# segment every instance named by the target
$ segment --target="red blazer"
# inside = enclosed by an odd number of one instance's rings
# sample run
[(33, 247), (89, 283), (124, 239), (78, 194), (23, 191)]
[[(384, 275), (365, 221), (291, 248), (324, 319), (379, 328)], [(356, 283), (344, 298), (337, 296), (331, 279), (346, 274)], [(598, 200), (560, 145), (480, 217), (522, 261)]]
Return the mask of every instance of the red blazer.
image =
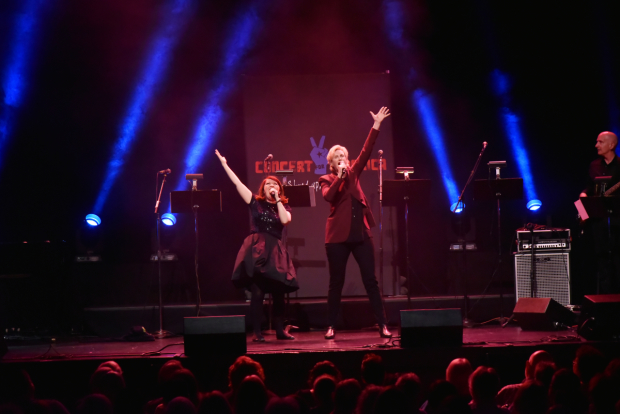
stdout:
[(377, 138), (379, 131), (371, 128), (370, 132), (358, 157), (350, 163), (350, 169), (343, 179), (339, 179), (334, 173), (319, 177), (319, 181), (324, 199), (330, 203), (330, 214), (327, 220), (325, 242), (328, 243), (336, 243), (345, 242), (349, 235), (351, 225), (352, 197), (361, 202), (364, 206), (363, 210), (364, 214), (364, 224), (367, 231), (376, 225), (368, 203), (359, 183), (359, 177), (368, 161)]

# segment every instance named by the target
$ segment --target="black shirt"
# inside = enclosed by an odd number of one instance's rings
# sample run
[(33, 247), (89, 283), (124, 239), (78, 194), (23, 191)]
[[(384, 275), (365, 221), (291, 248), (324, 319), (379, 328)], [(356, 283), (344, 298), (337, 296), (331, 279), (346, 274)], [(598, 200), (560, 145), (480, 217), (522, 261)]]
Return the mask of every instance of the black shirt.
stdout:
[[(251, 233), (268, 233), (279, 239), (282, 239), (282, 233), (284, 226), (281, 222), (279, 217), (277, 204), (270, 203), (265, 200), (257, 200), (253, 194), (253, 196), (249, 206), (252, 218), (251, 225)], [(291, 212), (291, 208), (288, 204), (284, 204), (286, 211)]]
[[(612, 176), (611, 180), (607, 186), (608, 189), (620, 181), (620, 158), (617, 156), (608, 164), (606, 163), (604, 158), (598, 158), (591, 163), (589, 169), (589, 179), (587, 188), (583, 191), (589, 196), (599, 196), (603, 194), (596, 194), (596, 186), (594, 180), (595, 177), (606, 176)], [(618, 190), (616, 195), (620, 195), (620, 190)]]
[(363, 209), (366, 207), (358, 200), (355, 197), (351, 196), (352, 200), (352, 208), (351, 225), (349, 234), (348, 238), (346, 242), (361, 242), (370, 237), (364, 223), (364, 214)]

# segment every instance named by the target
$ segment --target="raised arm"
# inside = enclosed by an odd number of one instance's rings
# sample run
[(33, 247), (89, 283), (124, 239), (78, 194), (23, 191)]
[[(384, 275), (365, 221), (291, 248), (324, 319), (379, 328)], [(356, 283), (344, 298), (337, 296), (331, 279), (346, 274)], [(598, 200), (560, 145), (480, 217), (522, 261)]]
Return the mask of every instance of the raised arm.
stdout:
[(357, 175), (361, 174), (371, 156), (372, 150), (376, 141), (382, 121), (390, 115), (388, 107), (383, 107), (375, 114), (371, 111), (370, 113), (374, 120), (374, 123), (359, 155), (352, 164), (352, 167)]
[(373, 128), (377, 130), (377, 131), (380, 130), (380, 126), (383, 120), (391, 115), (388, 108), (386, 107), (381, 107), (377, 114), (374, 114), (371, 110), (370, 113), (374, 120)]
[(239, 179), (236, 175), (230, 168), (227, 164), (226, 158), (221, 155), (216, 148), (215, 152), (227, 174), (235, 186), (238, 192), (246, 204), (250, 203), (252, 199), (252, 193)]

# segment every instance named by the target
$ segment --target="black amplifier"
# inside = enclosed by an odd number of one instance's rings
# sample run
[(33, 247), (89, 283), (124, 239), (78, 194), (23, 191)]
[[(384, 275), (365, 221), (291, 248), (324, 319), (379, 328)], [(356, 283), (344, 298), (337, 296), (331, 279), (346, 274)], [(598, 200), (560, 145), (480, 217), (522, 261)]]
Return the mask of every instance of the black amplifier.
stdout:
[[(553, 250), (570, 251), (570, 241), (571, 243), (570, 229), (558, 228), (542, 228), (533, 231), (536, 250)], [(531, 231), (523, 228), (517, 230), (517, 248), (518, 252), (528, 252), (532, 250), (532, 236)]]

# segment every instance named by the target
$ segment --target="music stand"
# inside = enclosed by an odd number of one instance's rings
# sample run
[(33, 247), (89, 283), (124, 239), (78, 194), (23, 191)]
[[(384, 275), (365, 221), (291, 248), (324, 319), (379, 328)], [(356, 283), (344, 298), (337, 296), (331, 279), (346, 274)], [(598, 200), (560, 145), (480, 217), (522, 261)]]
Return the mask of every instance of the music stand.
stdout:
[(304, 185), (288, 185), (284, 187), (284, 192), (289, 201), (288, 202), (289, 206), (294, 207), (316, 207), (316, 199), (314, 186)]
[(384, 180), (382, 185), (383, 187), (383, 206), (400, 206), (404, 205), (405, 209), (405, 240), (407, 289), (408, 309), (411, 309), (411, 287), (410, 266), (409, 243), (408, 214), (409, 203), (413, 200), (419, 205), (428, 202), (430, 196), (431, 182), (429, 179), (420, 179), (410, 180)]
[[(522, 178), (510, 178), (508, 179), (494, 179), (496, 180), (480, 179), (474, 181), (473, 196), (474, 201), (491, 201), (495, 200), (497, 204), (497, 220), (498, 242), (498, 269), (501, 265), (502, 261), (501, 225), (500, 214), (501, 209), (500, 200), (518, 200), (523, 198), (523, 182)], [(503, 290), (500, 283), (500, 324), (504, 325), (503, 308)]]
[(221, 191), (217, 190), (192, 190), (190, 191), (172, 191), (170, 194), (170, 207), (172, 213), (181, 214), (186, 214), (193, 213), (195, 225), (195, 266), (197, 289), (196, 317), (200, 315), (201, 298), (200, 287), (198, 275), (198, 249), (199, 245), (198, 228), (198, 214), (222, 212), (222, 200)]
[[(581, 202), (581, 206), (585, 210), (586, 216), (580, 211), (581, 218), (584, 219), (593, 218), (606, 219), (607, 234), (608, 240), (608, 257), (612, 258), (611, 227), (611, 217), (620, 217), (620, 197), (616, 196), (600, 196), (598, 197), (582, 197), (574, 204)], [(597, 275), (597, 294), (600, 290), (600, 277)]]

